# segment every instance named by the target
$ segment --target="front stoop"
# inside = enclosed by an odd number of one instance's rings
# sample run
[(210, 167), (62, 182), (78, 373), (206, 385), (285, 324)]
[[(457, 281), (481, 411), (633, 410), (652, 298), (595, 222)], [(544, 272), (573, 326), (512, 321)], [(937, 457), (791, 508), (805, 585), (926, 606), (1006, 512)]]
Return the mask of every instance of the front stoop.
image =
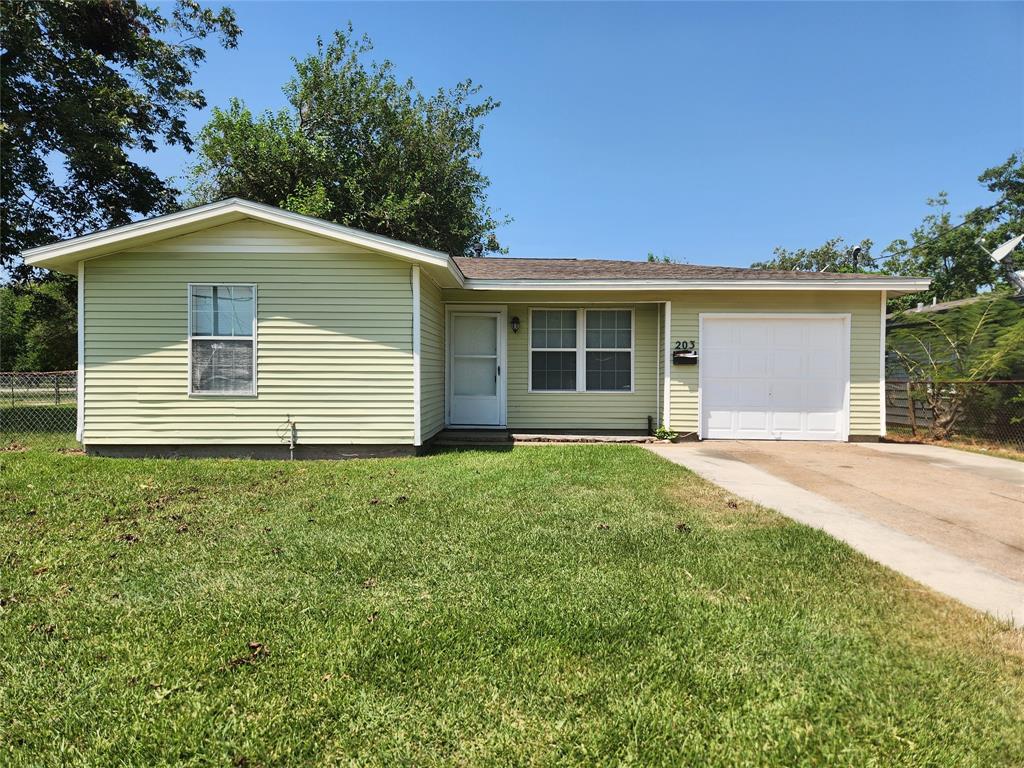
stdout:
[(472, 447), (509, 446), (513, 443), (509, 430), (497, 429), (480, 430), (464, 429), (444, 429), (435, 436), (429, 443), (433, 446), (441, 446), (448, 447), (467, 446)]

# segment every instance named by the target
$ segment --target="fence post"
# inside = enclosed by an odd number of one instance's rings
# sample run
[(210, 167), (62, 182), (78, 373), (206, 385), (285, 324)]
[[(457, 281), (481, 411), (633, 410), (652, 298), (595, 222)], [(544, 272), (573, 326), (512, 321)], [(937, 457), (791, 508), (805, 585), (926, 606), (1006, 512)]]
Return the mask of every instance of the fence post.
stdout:
[(913, 399), (912, 392), (912, 385), (909, 379), (906, 383), (906, 388), (908, 407), (908, 411), (911, 429), (911, 434), (916, 437), (917, 436), (916, 415), (916, 404)]
[(60, 402), (60, 395), (59, 374), (54, 374), (54, 404), (59, 406)]

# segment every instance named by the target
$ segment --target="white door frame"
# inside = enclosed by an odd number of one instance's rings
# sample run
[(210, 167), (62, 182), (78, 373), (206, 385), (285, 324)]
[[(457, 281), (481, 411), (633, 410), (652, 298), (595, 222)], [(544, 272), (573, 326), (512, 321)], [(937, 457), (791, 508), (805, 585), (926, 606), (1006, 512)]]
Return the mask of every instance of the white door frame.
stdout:
[(842, 319), (846, 331), (842, 335), (844, 346), (844, 362), (845, 382), (842, 433), (842, 440), (848, 443), (850, 430), (851, 366), (851, 347), (852, 317), (851, 313), (822, 313), (722, 312), (720, 313), (698, 313), (698, 320), (698, 439), (704, 440), (703, 429), (704, 423), (702, 394), (703, 390), (704, 368), (703, 362), (700, 358), (703, 354), (704, 318), (717, 319)]
[(447, 304), (445, 315), (445, 426), (475, 426), (473, 425), (451, 424), (451, 401), (453, 393), (451, 370), (452, 366), (452, 314), (486, 314), (496, 316), (497, 322), (498, 379), (497, 388), (499, 407), (499, 423), (495, 425), (486, 425), (495, 428), (507, 428), (507, 305), (469, 304)]

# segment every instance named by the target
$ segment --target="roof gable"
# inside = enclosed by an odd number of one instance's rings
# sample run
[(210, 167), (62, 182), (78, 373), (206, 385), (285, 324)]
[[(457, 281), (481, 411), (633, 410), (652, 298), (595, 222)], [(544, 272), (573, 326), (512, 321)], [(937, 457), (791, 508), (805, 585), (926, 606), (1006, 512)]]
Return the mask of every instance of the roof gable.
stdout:
[(442, 282), (453, 287), (463, 284), (462, 274), (446, 254), (382, 236), (250, 201), (234, 198), (86, 235), (25, 251), (23, 255), (28, 266), (74, 273), (78, 262), (111, 254), (247, 219), (268, 223), (363, 249), (434, 269), (435, 276), (443, 277)]

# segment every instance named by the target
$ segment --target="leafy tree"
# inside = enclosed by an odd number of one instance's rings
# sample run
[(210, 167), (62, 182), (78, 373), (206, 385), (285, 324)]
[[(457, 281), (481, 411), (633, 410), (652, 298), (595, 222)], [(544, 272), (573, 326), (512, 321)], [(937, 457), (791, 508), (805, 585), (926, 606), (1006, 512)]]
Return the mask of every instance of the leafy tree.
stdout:
[(675, 258), (663, 253), (660, 257), (655, 255), (653, 251), (648, 251), (646, 259), (648, 263), (659, 263), (670, 264), (679, 263), (684, 264), (688, 263), (685, 259)]
[[(876, 259), (871, 255), (872, 241), (866, 238), (857, 246), (848, 246), (842, 237), (837, 237), (829, 240), (817, 248), (789, 250), (779, 247), (774, 248), (772, 260), (752, 263), (752, 268), (793, 271), (832, 272), (850, 272), (876, 269)], [(854, 249), (857, 247), (861, 250), (856, 254), (856, 266), (854, 262)]]
[(481, 155), (481, 121), (500, 104), (491, 98), (477, 98), (481, 89), (468, 80), (427, 97), (416, 90), (412, 80), (399, 81), (391, 61), (367, 61), (373, 45), (367, 37), (355, 38), (351, 24), (326, 43), (318, 39), (316, 54), (294, 61), (296, 74), (284, 87), (288, 108), (255, 115), (237, 98), (224, 109), (217, 109), (198, 137), (198, 159), (191, 171), (191, 193), (196, 204), (236, 195), (455, 254), (474, 255), (480, 245), (490, 251), (501, 250), (493, 231), (499, 225), (486, 203), (485, 192), (490, 182), (475, 166)]
[(926, 276), (932, 278), (932, 286), (928, 292), (896, 300), (890, 305), (902, 309), (918, 301), (934, 299), (945, 301), (971, 297), (982, 291), (995, 289), (1008, 284), (1004, 267), (997, 266), (976, 243), (982, 237), (990, 250), (1015, 234), (1024, 233), (1024, 154), (1013, 154), (1004, 164), (985, 170), (978, 180), (999, 197), (994, 204), (977, 208), (969, 212), (960, 224), (953, 224), (946, 193), (927, 201), (934, 209), (912, 233), (911, 241), (897, 240), (888, 246), (883, 268), (888, 273)]
[[(896, 239), (877, 257), (871, 254), (872, 240), (861, 241), (856, 268), (880, 273), (931, 277), (932, 285), (929, 291), (890, 300), (889, 305), (893, 311), (906, 308), (920, 301), (946, 301), (969, 297), (1008, 285), (1004, 267), (996, 266), (976, 242), (982, 237), (990, 250), (1015, 234), (1024, 233), (1024, 154), (1013, 154), (1004, 164), (985, 170), (978, 180), (999, 197), (994, 204), (977, 208), (969, 212), (960, 223), (954, 223), (947, 194), (943, 192), (927, 202), (933, 209), (911, 233), (910, 239)], [(817, 271), (850, 272), (855, 270), (852, 259), (853, 249), (840, 238), (835, 238), (814, 249), (789, 250), (779, 247), (774, 249), (772, 259), (753, 263), (754, 268)]]
[(77, 284), (72, 278), (10, 285), (0, 287), (0, 371), (36, 371), (69, 370), (77, 366), (76, 309)]
[(916, 302), (934, 299), (945, 301), (966, 298), (976, 295), (981, 287), (992, 287), (997, 282), (997, 272), (991, 258), (975, 243), (983, 231), (978, 216), (970, 215), (959, 225), (953, 224), (947, 194), (943, 192), (927, 202), (934, 209), (911, 234), (912, 244), (904, 239), (895, 240), (886, 249), (888, 256), (883, 264), (887, 272), (930, 277), (933, 283), (928, 291), (894, 302), (896, 308), (904, 308)]
[(24, 249), (97, 229), (130, 222), (135, 214), (145, 215), (174, 209), (176, 190), (131, 157), (133, 151), (155, 152), (159, 140), (192, 148), (185, 120), (187, 110), (206, 106), (202, 92), (191, 85), (194, 71), (206, 56), (199, 42), (215, 33), (225, 47), (234, 47), (240, 32), (231, 9), (209, 10), (195, 0), (178, 0), (169, 11), (134, 0), (84, 0), (77, 2), (46, 0), (7, 0), (0, 15), (0, 212), (0, 265), (17, 279), (31, 275), (17, 256)]

